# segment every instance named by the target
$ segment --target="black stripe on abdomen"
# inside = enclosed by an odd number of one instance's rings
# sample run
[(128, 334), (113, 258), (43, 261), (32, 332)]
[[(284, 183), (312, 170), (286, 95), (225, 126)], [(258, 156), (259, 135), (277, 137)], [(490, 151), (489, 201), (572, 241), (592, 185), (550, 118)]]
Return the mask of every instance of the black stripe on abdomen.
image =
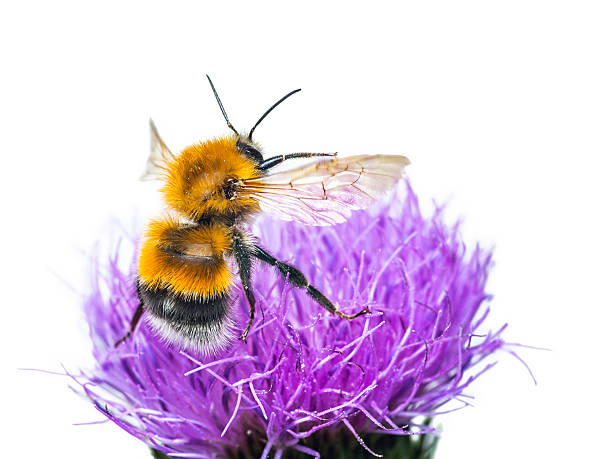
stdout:
[(195, 299), (188, 300), (166, 289), (151, 289), (139, 284), (138, 289), (139, 297), (145, 308), (145, 316), (150, 324), (159, 334), (164, 339), (186, 349), (194, 350), (206, 355), (214, 354), (231, 346), (235, 338), (235, 325), (231, 312), (232, 303), (229, 295), (219, 295), (207, 298)]
[(228, 314), (229, 296), (225, 295), (214, 296), (204, 299), (197, 299), (187, 300), (165, 288), (155, 289), (150, 289), (139, 284), (138, 288), (140, 297), (149, 313), (167, 321), (190, 324), (197, 324), (201, 325), (223, 321)]

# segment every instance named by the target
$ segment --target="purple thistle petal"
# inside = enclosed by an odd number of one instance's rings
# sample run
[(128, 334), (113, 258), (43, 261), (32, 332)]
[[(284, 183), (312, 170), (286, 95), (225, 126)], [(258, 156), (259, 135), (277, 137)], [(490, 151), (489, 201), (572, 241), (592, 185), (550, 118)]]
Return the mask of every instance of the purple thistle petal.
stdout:
[[(419, 423), (419, 417), (443, 414), (448, 401), (456, 400), (465, 406), (463, 390), (494, 364), (473, 367), (505, 345), (500, 337), (503, 330), (478, 332), (489, 312), (482, 304), (491, 298), (484, 290), (492, 255), (478, 247), (469, 253), (459, 236), (459, 226), (444, 226), (440, 208), (428, 219), (421, 216), (416, 197), (407, 182), (400, 182), (395, 192), (369, 212), (357, 212), (347, 223), (331, 227), (310, 227), (264, 218), (254, 228), (264, 247), (301, 269), (306, 277), (345, 312), (354, 313), (368, 306), (372, 313), (351, 321), (332, 316), (267, 266), (258, 265), (254, 275), (254, 289), (259, 309), (247, 344), (237, 341), (231, 350), (211, 358), (194, 355), (165, 346), (144, 321), (131, 338), (115, 350), (113, 343), (124, 334), (137, 304), (133, 261), (130, 269), (122, 269), (118, 249), (110, 257), (106, 266), (96, 268), (93, 291), (85, 305), (97, 365), (91, 372), (70, 375), (83, 393), (105, 417), (148, 445), (174, 457), (231, 457), (239, 449), (253, 444), (257, 455), (278, 457), (290, 449), (320, 458), (320, 453), (302, 441), (326, 432), (346, 432), (373, 455), (363, 438), (366, 434), (421, 435), (435, 430)], [(247, 324), (248, 306), (237, 290), (237, 323)], [(129, 256), (135, 256), (136, 244), (132, 245)]]
[(383, 457), (383, 455), (381, 454), (376, 453), (369, 448), (355, 430), (353, 426), (349, 423), (347, 419), (342, 419), (343, 423), (344, 423), (355, 438), (363, 447), (365, 449), (372, 455), (378, 457)]

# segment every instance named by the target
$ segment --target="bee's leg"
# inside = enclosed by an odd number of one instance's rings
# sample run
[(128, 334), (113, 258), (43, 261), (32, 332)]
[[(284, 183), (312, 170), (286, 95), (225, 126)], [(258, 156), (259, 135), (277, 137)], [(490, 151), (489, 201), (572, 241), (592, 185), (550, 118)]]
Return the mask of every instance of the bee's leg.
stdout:
[(265, 160), (258, 165), (258, 169), (262, 170), (266, 170), (275, 166), (287, 160), (291, 159), (308, 158), (325, 156), (328, 157), (333, 157), (337, 155), (337, 153), (293, 153), (291, 154), (274, 156)]
[(342, 318), (349, 319), (353, 319), (369, 312), (368, 307), (352, 315), (348, 315), (338, 310), (336, 306), (316, 288), (310, 285), (303, 273), (294, 267), (278, 260), (258, 246), (254, 246), (254, 250), (253, 255), (263, 261), (277, 268), (283, 276), (288, 277), (289, 282), (300, 288), (305, 288), (308, 294), (318, 303), (330, 312)]
[(247, 327), (241, 336), (240, 339), (245, 342), (255, 317), (255, 307), (256, 301), (252, 290), (251, 281), (251, 259), (252, 253), (250, 245), (247, 244), (240, 233), (235, 232), (233, 236), (233, 248), (238, 267), (240, 277), (244, 292), (249, 304), (250, 310), (250, 315)]
[(135, 311), (131, 320), (130, 327), (129, 331), (121, 338), (115, 342), (114, 347), (118, 347), (119, 345), (130, 337), (134, 331), (139, 321), (143, 314), (144, 310), (144, 305), (141, 299), (137, 308)]

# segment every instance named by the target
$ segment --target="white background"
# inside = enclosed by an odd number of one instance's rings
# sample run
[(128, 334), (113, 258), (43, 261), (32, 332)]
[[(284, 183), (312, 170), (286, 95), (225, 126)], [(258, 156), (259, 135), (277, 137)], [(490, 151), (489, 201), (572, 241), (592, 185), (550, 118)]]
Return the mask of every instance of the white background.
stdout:
[(551, 348), (552, 352), (521, 350), (539, 381), (536, 387), (523, 367), (509, 355), (500, 355), (500, 364), (471, 387), (475, 407), (438, 419), (444, 430), (437, 458), (605, 457), (609, 452), (611, 277), (610, 175), (612, 163), (612, 17), (608, 1), (486, 1), (378, 3), (294, 3), (166, 2), (4, 2), (0, 8), (0, 118), (2, 226), (2, 416), (1, 451), (5, 457), (147, 458), (144, 446), (114, 425), (75, 426), (71, 424), (102, 419), (94, 409), (68, 391), (65, 378), (17, 370), (24, 367), (58, 370), (62, 362), (72, 368), (90, 361), (80, 295), (86, 289), (91, 249), (98, 240), (108, 241), (118, 222), (135, 231), (158, 207), (155, 187), (138, 181), (148, 150), (148, 116), (153, 117), (168, 145), (177, 151), (192, 142), (227, 132), (203, 74), (211, 73), (234, 125), (247, 129), (276, 98), (297, 87), (304, 88), (260, 126), (257, 137), (268, 152), (315, 151), (406, 154), (411, 158), (410, 178), (427, 211), (433, 199), (449, 203), (449, 218), (463, 217), (465, 240), (496, 247), (495, 265), (488, 288), (495, 295), (489, 324), (492, 328), (509, 321), (507, 340)]

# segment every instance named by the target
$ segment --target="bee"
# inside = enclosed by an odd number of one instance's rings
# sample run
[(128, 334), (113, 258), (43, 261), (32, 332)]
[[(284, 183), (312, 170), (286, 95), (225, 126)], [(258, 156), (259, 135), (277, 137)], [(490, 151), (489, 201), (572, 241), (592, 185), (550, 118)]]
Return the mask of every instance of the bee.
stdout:
[[(126, 335), (116, 342), (115, 347), (132, 335), (142, 315), (165, 341), (208, 355), (227, 348), (235, 338), (236, 322), (232, 294), (233, 286), (239, 280), (249, 305), (249, 320), (240, 339), (246, 341), (255, 317), (256, 303), (252, 285), (252, 267), (255, 259), (271, 265), (292, 285), (303, 290), (316, 302), (331, 313), (344, 319), (354, 319), (370, 311), (366, 308), (354, 314), (343, 313), (295, 267), (280, 260), (259, 245), (247, 228), (252, 217), (261, 212), (308, 225), (332, 225), (346, 221), (352, 211), (365, 208), (377, 200), (398, 181), (409, 162), (405, 156), (383, 155), (339, 157), (336, 153), (312, 153), (302, 152), (272, 156), (265, 159), (261, 148), (253, 139), (253, 132), (272, 110), (301, 89), (292, 91), (273, 104), (259, 119), (247, 134), (241, 134), (231, 124), (212, 81), (207, 75), (213, 93), (231, 134), (192, 145), (176, 156), (165, 144), (151, 120), (151, 150), (142, 180), (160, 179), (163, 183), (161, 192), (168, 209), (167, 215), (150, 221), (140, 248), (136, 286), (139, 302)], [(311, 163), (290, 169), (277, 167), (287, 162), (311, 158)]]

